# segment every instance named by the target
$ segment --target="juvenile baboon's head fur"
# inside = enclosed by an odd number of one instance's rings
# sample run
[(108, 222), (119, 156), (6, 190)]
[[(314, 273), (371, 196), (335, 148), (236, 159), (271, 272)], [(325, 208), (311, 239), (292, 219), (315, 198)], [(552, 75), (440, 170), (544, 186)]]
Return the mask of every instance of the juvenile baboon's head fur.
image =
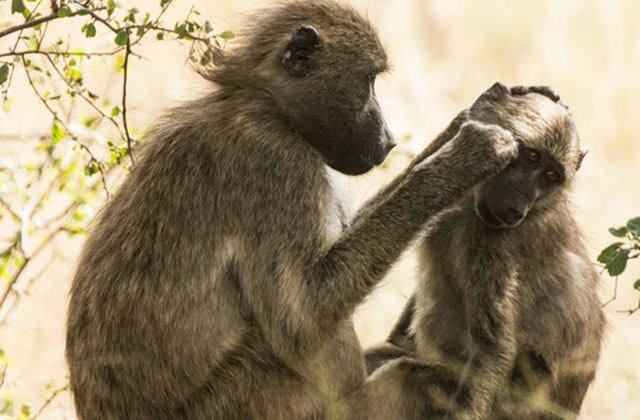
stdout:
[(568, 108), (552, 90), (543, 87), (524, 90), (519, 87), (510, 88), (498, 83), (486, 91), (472, 106), (469, 113), (471, 119), (485, 123), (498, 125), (510, 131), (520, 143), (519, 157), (503, 171), (482, 183), (474, 190), (476, 210), (480, 218), (488, 225), (495, 228), (516, 227), (534, 207), (538, 211), (547, 207), (551, 197), (564, 196), (569, 190), (576, 172), (579, 168), (586, 151), (581, 149), (576, 128)]
[(518, 93), (518, 87), (510, 88), (500, 83), (496, 83), (477, 100), (470, 109), (470, 118), (485, 123), (498, 125), (510, 131), (526, 145), (546, 152), (557, 160), (567, 172), (567, 179), (571, 179), (580, 166), (586, 150), (580, 148), (580, 141), (574, 121), (566, 104), (550, 90), (541, 88), (540, 93), (532, 92), (523, 95)]

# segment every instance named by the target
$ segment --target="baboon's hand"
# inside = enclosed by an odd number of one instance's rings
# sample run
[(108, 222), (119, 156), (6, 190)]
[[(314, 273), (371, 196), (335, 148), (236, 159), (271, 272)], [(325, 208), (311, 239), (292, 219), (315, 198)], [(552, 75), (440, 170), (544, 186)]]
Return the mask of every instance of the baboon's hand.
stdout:
[(558, 103), (561, 99), (558, 93), (552, 88), (548, 86), (522, 86), (520, 85), (518, 86), (511, 87), (510, 91), (512, 95), (525, 95), (529, 93), (536, 93), (545, 96), (551, 100)]
[(458, 135), (454, 140), (454, 147), (459, 148), (467, 154), (469, 160), (468, 165), (471, 167), (476, 165), (490, 173), (496, 173), (503, 169), (517, 157), (518, 151), (518, 144), (514, 136), (508, 131), (494, 124), (486, 124), (475, 121), (468, 121), (462, 126)]
[(548, 86), (515, 86), (510, 89), (511, 94), (514, 96), (520, 96), (525, 95), (529, 93), (535, 93), (546, 97), (561, 106), (568, 110), (570, 110), (568, 106), (562, 99), (558, 93), (552, 88)]

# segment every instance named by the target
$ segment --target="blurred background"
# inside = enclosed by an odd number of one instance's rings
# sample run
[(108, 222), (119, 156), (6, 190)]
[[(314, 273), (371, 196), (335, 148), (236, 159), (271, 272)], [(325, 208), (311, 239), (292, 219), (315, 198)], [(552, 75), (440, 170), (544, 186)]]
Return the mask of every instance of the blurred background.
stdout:
[[(392, 71), (377, 82), (377, 93), (390, 127), (402, 144), (382, 168), (348, 181), (356, 203), (362, 203), (408, 164), (411, 151), (419, 151), (460, 111), (497, 80), (509, 85), (549, 85), (557, 90), (572, 110), (584, 147), (590, 150), (581, 168), (575, 194), (576, 213), (594, 264), (600, 251), (614, 241), (607, 228), (624, 225), (628, 219), (640, 215), (640, 147), (635, 126), (640, 116), (640, 2), (633, 0), (524, 0), (512, 3), (495, 0), (379, 0), (375, 1), (351, 0), (377, 27), (392, 60)], [(7, 364), (0, 389), (0, 411), (18, 413), (24, 403), (32, 406), (31, 416), (54, 419), (75, 419), (69, 397), (64, 389), (66, 372), (64, 360), (64, 321), (69, 283), (82, 241), (83, 235), (55, 235), (32, 259), (0, 309), (0, 361)], [(630, 316), (627, 311), (637, 307), (640, 294), (631, 287), (640, 276), (640, 263), (632, 262), (619, 280), (616, 299), (606, 306), (608, 329), (598, 375), (586, 399), (582, 419), (625, 419), (640, 418), (640, 312)], [(8, 171), (29, 166), (45, 139), (57, 138), (51, 115), (31, 90), (29, 80), (16, 67), (0, 115), (0, 252), (17, 226), (10, 209), (22, 215), (32, 196), (42, 196), (42, 187), (20, 171)], [(128, 124), (133, 135), (140, 137), (164, 108), (199, 95), (205, 85), (187, 62), (188, 45), (151, 40), (139, 48), (139, 56), (130, 56), (128, 87)], [(414, 257), (410, 249), (378, 288), (356, 313), (357, 330), (365, 347), (384, 339), (413, 289)], [(187, 14), (192, 3), (218, 34), (238, 29), (251, 10), (269, 1), (207, 1), (174, 0), (162, 19), (171, 22)], [(84, 82), (107, 102), (113, 91), (121, 91), (120, 78), (111, 61), (97, 57), (84, 63)], [(68, 19), (51, 23), (49, 33), (87, 49), (114, 42), (112, 33), (86, 38), (82, 20)], [(105, 196), (97, 192), (84, 198), (79, 216), (75, 207), (70, 214), (88, 222)], [(21, 16), (11, 13), (9, 2), (0, 0), (0, 31), (21, 21)], [(603, 303), (614, 297), (614, 278), (602, 274), (601, 296)], [(16, 45), (17, 36), (0, 37), (0, 57)], [(110, 188), (116, 187), (126, 170), (106, 172)], [(56, 206), (64, 205), (53, 197), (43, 203), (54, 217)], [(105, 143), (113, 133), (113, 127), (91, 138)], [(157, 6), (158, 1), (135, 1), (138, 8)], [(23, 218), (17, 228), (25, 238), (30, 235)], [(83, 120), (81, 108), (64, 121)], [(12, 277), (5, 265), (0, 275), (5, 284)], [(122, 118), (109, 102), (112, 118)], [(69, 147), (69, 153), (78, 152), (78, 144)], [(121, 8), (133, 7), (122, 1)]]

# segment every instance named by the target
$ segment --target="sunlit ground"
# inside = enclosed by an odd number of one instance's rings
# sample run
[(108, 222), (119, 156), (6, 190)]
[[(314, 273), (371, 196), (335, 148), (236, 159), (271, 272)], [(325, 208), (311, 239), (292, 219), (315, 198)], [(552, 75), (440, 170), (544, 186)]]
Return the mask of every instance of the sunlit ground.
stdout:
[[(575, 197), (578, 217), (593, 261), (602, 248), (613, 241), (606, 228), (623, 224), (629, 218), (640, 215), (640, 143), (636, 137), (640, 109), (640, 1), (529, 0), (509, 3), (495, 0), (439, 1), (361, 1), (352, 2), (376, 23), (393, 60), (393, 71), (377, 83), (377, 92), (391, 128), (399, 138), (408, 138), (407, 147), (420, 150), (458, 111), (471, 104), (478, 95), (496, 81), (512, 84), (551, 84), (571, 107), (584, 146), (591, 149), (579, 174)], [(8, 326), (0, 327), (0, 345), (13, 360), (5, 385), (17, 402), (39, 405), (47, 394), (46, 384), (64, 384), (63, 339), (67, 289), (80, 240), (69, 243), (60, 240), (43, 265), (45, 269), (29, 295), (23, 297)], [(631, 283), (640, 276), (640, 263), (632, 263), (619, 284), (618, 299), (606, 307), (609, 325), (598, 376), (585, 401), (582, 417), (586, 419), (640, 419), (640, 313), (630, 317), (616, 311), (636, 307), (640, 294), (631, 290)], [(184, 63), (185, 51), (177, 47), (148, 47), (145, 61), (132, 61), (131, 98), (133, 124), (144, 128), (160, 110), (177, 101), (197, 95), (202, 83)], [(365, 346), (384, 339), (413, 287), (413, 256), (409, 253), (355, 315), (359, 334)], [(39, 127), (39, 117), (45, 115), (38, 103), (30, 102), (26, 93), (18, 98), (11, 114), (0, 116), (0, 131), (3, 140), (2, 157), (23, 156), (27, 148), (5, 138), (9, 134), (31, 133), (50, 123), (48, 116)], [(241, 13), (266, 2), (225, 1), (215, 2), (199, 1), (199, 8), (223, 29), (234, 29)], [(408, 159), (399, 152), (392, 155), (386, 167), (351, 183), (356, 201), (361, 202), (406, 165)], [(60, 395), (40, 418), (74, 418), (68, 395)], [(613, 280), (602, 276), (602, 301), (613, 295)], [(9, 18), (0, 14), (0, 25)]]

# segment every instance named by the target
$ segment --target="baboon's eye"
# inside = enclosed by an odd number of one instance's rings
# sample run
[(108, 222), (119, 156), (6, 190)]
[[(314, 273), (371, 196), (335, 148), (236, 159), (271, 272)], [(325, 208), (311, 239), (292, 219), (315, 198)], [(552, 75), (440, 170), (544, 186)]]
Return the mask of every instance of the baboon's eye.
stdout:
[(548, 171), (545, 173), (545, 177), (546, 177), (548, 181), (553, 182), (557, 182), (560, 180), (560, 176), (557, 172), (553, 171)]
[(533, 149), (528, 149), (526, 152), (526, 156), (528, 160), (532, 163), (537, 164), (540, 160), (541, 156), (539, 152)]

